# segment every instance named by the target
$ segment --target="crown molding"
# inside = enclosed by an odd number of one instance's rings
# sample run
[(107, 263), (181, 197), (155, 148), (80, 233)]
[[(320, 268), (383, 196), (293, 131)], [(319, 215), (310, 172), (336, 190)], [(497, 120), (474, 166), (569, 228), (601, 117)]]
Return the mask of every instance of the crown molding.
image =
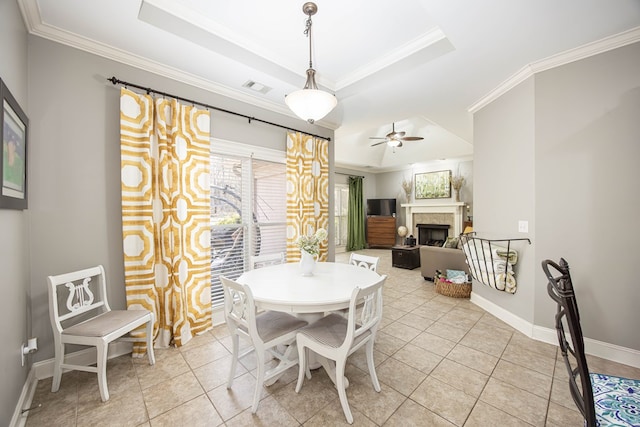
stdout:
[(469, 113), (475, 113), (503, 95), (530, 77), (537, 73), (554, 68), (618, 48), (640, 41), (640, 27), (636, 27), (624, 32), (562, 52), (539, 61), (534, 62), (525, 66), (512, 76), (468, 108)]
[[(282, 103), (282, 105), (214, 82), (195, 75), (125, 51), (103, 43), (64, 30), (42, 22), (37, 0), (18, 0), (26, 27), (30, 34), (37, 36), (111, 60), (146, 71), (220, 95), (293, 118), (300, 119)], [(339, 124), (325, 120), (316, 121), (316, 125), (332, 130), (338, 129)]]

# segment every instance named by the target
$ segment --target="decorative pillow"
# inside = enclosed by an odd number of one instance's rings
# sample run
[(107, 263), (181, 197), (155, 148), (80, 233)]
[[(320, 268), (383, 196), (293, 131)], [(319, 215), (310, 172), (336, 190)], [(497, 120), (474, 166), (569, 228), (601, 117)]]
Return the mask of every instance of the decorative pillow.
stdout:
[(448, 280), (454, 283), (464, 283), (468, 281), (467, 275), (464, 271), (456, 270), (452, 270), (446, 269), (447, 275), (447, 280)]
[(460, 240), (456, 237), (447, 237), (447, 238), (442, 247), (445, 248), (458, 248), (458, 240)]

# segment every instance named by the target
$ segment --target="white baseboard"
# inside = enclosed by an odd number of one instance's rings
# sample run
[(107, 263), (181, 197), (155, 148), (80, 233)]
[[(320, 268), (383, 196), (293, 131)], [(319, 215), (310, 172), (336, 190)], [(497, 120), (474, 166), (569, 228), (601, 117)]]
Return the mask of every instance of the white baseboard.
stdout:
[(34, 394), (36, 389), (37, 381), (34, 370), (31, 369), (28, 375), (15, 409), (9, 425), (11, 427), (21, 427), (25, 426), (28, 414), (21, 411), (30, 408)]
[(472, 291), (470, 301), (494, 316), (501, 320), (522, 333), (528, 337), (532, 337), (533, 324), (530, 323), (499, 306), (473, 292)]
[[(557, 346), (558, 344), (556, 331), (555, 329), (538, 326), (526, 321), (510, 312), (484, 298), (472, 292), (470, 301), (525, 335), (536, 340)], [(635, 367), (640, 369), (640, 351), (584, 337), (585, 353), (605, 359)]]

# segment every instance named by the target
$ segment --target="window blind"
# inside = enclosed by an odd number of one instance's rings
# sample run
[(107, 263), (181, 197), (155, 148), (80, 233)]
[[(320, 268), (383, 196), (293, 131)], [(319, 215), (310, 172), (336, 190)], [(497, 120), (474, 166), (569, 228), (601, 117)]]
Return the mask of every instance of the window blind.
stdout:
[(223, 297), (220, 275), (236, 280), (248, 267), (250, 255), (286, 252), (286, 187), (285, 164), (215, 153), (211, 155), (211, 247), (212, 261), (211, 265), (212, 281), (211, 287), (212, 303), (214, 307), (223, 304)]

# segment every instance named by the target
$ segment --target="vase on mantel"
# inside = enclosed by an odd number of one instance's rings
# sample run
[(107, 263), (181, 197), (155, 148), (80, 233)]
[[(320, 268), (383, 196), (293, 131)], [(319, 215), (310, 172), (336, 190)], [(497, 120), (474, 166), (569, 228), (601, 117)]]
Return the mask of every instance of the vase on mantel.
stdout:
[(460, 202), (460, 189), (455, 189), (455, 202)]
[(313, 276), (314, 271), (317, 259), (317, 255), (312, 254), (304, 250), (301, 250), (300, 268), (302, 275), (306, 277)]

